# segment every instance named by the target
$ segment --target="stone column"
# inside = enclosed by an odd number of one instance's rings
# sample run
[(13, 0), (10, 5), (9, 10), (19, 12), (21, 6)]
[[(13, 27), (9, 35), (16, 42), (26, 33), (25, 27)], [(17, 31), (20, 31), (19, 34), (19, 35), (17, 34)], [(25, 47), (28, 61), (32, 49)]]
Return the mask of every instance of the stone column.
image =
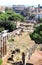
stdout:
[(7, 52), (7, 35), (5, 38), (5, 56)]
[(23, 65), (25, 65), (25, 53), (23, 51), (22, 56), (22, 61)]

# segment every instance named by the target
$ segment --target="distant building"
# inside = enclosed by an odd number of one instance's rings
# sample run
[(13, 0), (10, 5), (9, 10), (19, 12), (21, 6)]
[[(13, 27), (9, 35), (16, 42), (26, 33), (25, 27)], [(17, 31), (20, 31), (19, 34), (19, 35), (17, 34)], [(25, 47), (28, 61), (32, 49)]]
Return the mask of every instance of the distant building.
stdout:
[(15, 13), (20, 13), (24, 11), (25, 7), (24, 5), (13, 5), (12, 7), (13, 11), (17, 12)]
[(26, 16), (26, 19), (29, 19), (29, 15), (30, 16), (33, 14), (36, 16), (33, 18), (34, 20), (40, 18), (42, 18), (42, 5), (41, 7), (39, 3), (38, 6), (38, 7), (31, 6), (27, 7), (26, 7), (23, 5), (13, 5), (12, 7), (13, 11), (16, 11), (14, 12), (19, 13), (23, 15), (24, 16)]
[(29, 7), (29, 12), (33, 13), (34, 11), (35, 13), (35, 8), (36, 7), (33, 6)]
[(40, 13), (38, 14), (42, 13), (42, 5), (41, 7), (39, 3), (38, 5), (39, 6), (35, 8), (35, 13)]
[(42, 18), (42, 6), (40, 6), (40, 3), (36, 9), (36, 12), (33, 14), (36, 14), (35, 18), (38, 19), (38, 18)]
[(27, 13), (31, 13), (35, 12), (35, 7), (34, 6), (30, 6), (26, 8), (26, 11)]
[(42, 10), (42, 5), (41, 7), (39, 3), (38, 8), (38, 12), (40, 12), (41, 14)]

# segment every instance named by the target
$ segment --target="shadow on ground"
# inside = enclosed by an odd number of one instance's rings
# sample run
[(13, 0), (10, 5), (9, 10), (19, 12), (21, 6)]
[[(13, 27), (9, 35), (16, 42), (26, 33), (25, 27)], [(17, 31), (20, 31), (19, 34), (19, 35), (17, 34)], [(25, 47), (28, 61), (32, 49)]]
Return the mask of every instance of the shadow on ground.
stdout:
[(24, 64), (21, 62), (15, 62), (17, 63), (12, 63), (12, 65), (32, 65), (34, 64), (28, 63)]

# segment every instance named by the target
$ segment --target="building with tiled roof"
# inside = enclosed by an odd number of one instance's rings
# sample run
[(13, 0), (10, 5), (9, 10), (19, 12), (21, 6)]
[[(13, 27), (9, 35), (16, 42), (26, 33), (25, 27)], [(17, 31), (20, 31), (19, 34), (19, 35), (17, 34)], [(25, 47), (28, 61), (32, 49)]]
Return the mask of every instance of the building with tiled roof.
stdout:
[(5, 7), (4, 6), (0, 6), (0, 12), (5, 12)]

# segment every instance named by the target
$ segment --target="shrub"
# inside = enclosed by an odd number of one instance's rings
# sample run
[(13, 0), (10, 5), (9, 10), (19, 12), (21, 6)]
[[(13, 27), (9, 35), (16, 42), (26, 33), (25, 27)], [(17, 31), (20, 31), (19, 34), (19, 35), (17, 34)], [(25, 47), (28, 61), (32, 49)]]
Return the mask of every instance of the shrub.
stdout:
[(38, 44), (42, 44), (42, 23), (38, 25), (37, 25), (33, 33), (31, 34), (30, 35), (31, 39), (33, 40)]
[(4, 27), (0, 27), (0, 32), (1, 32), (6, 29)]

